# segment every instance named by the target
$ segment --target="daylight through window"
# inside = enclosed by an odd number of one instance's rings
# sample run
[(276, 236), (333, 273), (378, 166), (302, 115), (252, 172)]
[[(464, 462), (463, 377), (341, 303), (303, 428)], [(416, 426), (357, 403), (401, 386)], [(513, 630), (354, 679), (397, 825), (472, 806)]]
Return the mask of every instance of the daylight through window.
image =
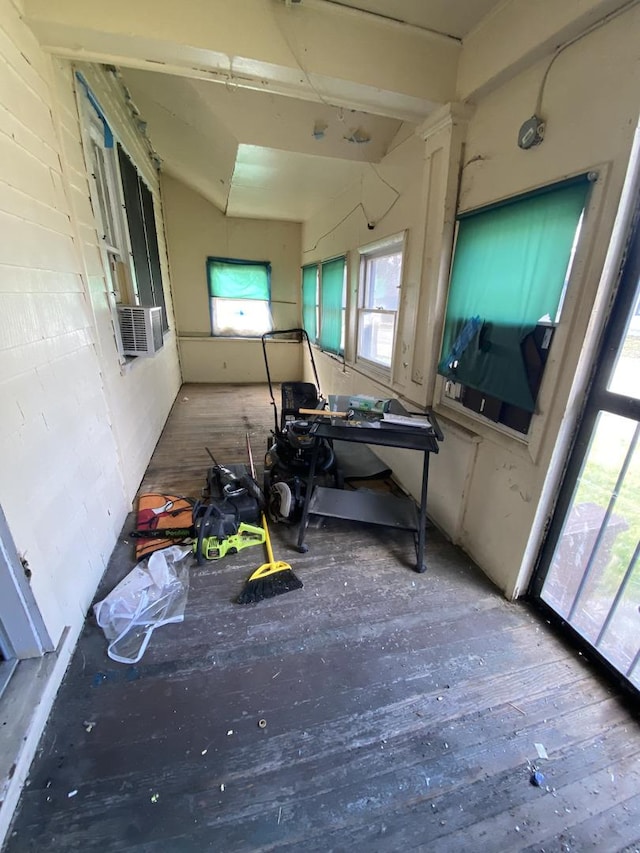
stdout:
[(207, 276), (210, 305), (212, 335), (217, 336), (258, 337), (273, 329), (270, 307), (270, 286), (271, 266), (269, 262), (216, 258), (207, 258)]
[(360, 288), (360, 304), (358, 320), (358, 337), (357, 356), (385, 369), (391, 369), (402, 278), (403, 250), (403, 238), (399, 237), (379, 247), (361, 251)]

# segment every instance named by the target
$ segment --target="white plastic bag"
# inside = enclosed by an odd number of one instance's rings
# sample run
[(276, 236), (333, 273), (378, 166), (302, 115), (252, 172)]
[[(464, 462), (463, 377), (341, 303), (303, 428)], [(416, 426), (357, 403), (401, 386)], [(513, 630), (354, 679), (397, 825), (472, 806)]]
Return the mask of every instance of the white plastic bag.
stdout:
[(112, 591), (106, 598), (94, 605), (94, 613), (97, 621), (109, 641), (108, 654), (112, 660), (123, 663), (136, 663), (142, 658), (154, 630), (164, 624), (183, 621), (189, 585), (189, 575), (186, 563), (179, 565), (192, 548), (172, 546), (152, 553), (148, 560), (137, 565)]

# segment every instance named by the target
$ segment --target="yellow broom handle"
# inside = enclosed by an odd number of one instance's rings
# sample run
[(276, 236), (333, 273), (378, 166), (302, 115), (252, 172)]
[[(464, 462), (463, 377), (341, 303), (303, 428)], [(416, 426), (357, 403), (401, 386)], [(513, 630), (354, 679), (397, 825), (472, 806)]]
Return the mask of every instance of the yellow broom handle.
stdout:
[[(261, 517), (262, 525), (265, 532), (265, 544), (269, 563), (273, 565), (275, 562), (267, 523), (266, 514), (262, 512)], [(252, 452), (250, 442), (249, 433), (246, 431), (246, 443), (250, 466), (250, 472), (254, 482), (256, 479), (256, 475)]]
[(266, 517), (264, 513), (262, 513), (262, 525), (264, 529), (265, 535), (265, 545), (267, 553), (268, 559), (269, 564), (274, 565), (275, 561), (273, 553)]

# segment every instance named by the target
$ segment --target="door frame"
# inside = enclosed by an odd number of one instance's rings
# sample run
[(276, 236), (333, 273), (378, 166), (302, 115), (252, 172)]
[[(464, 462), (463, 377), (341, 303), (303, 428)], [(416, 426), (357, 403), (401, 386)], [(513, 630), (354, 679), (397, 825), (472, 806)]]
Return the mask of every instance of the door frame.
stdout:
[(540, 597), (575, 492), (575, 488), (588, 452), (598, 416), (601, 411), (640, 421), (640, 399), (612, 392), (606, 389), (624, 339), (630, 315), (637, 303), (640, 277), (640, 193), (638, 193), (634, 211), (627, 232), (626, 246), (621, 258), (617, 283), (610, 311), (599, 346), (593, 359), (591, 375), (572, 445), (568, 450), (567, 461), (558, 490), (558, 495), (527, 592), (527, 597), (558, 625), (562, 627), (577, 644), (605, 667), (624, 688), (637, 695), (637, 688), (620, 672), (568, 622)]
[(40, 657), (47, 652), (53, 651), (55, 647), (47, 630), (25, 573), (24, 567), (18, 553), (1, 506), (0, 507), (0, 645), (3, 655), (7, 660)]

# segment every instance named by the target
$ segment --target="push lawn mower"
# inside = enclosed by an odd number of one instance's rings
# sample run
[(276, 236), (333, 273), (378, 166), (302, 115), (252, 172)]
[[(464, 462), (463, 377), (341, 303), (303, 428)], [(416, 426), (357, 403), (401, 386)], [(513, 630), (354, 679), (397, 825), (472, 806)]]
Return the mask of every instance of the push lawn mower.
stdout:
[[(262, 337), (262, 345), (271, 402), (274, 412), (274, 427), (265, 458), (264, 481), (264, 493), (270, 517), (275, 521), (295, 522), (301, 514), (315, 439), (312, 433), (313, 422), (299, 415), (301, 409), (323, 409), (326, 402), (319, 389), (319, 381), (310, 341), (306, 331), (300, 328), (265, 333)], [(279, 337), (290, 339), (294, 334), (300, 343), (306, 343), (315, 382), (282, 382), (281, 387), (280, 417), (275, 399), (267, 352), (267, 340)], [(336, 488), (342, 488), (343, 484), (331, 443), (323, 438), (315, 471), (320, 480), (332, 480)]]

